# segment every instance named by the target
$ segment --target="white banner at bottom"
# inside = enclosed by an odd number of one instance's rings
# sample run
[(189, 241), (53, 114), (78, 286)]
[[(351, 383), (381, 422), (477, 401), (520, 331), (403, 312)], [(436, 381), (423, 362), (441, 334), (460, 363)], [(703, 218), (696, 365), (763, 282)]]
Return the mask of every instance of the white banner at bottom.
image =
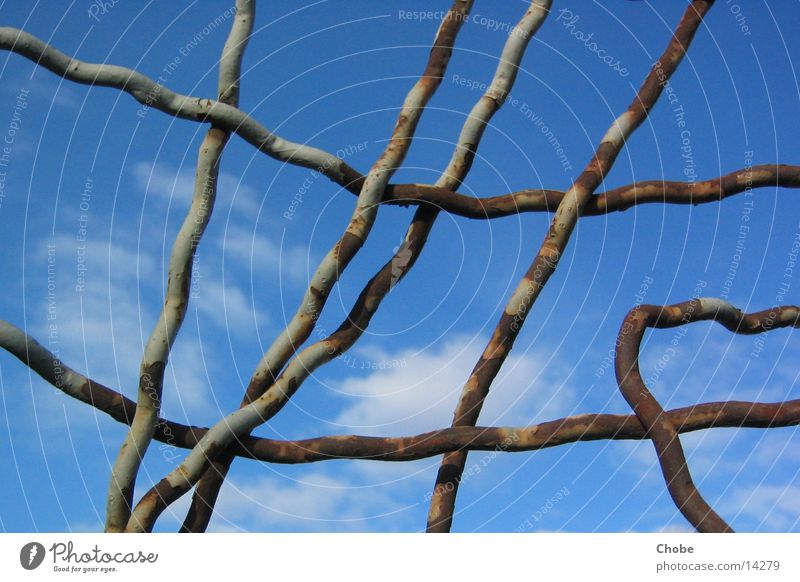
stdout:
[(200, 534), (111, 535), (97, 534), (0, 534), (0, 572), (5, 580), (89, 579), (114, 581), (166, 579), (233, 580), (254, 575), (283, 580), (321, 580), (327, 582), (389, 581), (414, 579), (493, 580), (506, 576), (591, 576), (595, 579), (680, 580), (800, 580), (800, 535), (796, 534), (534, 534)]

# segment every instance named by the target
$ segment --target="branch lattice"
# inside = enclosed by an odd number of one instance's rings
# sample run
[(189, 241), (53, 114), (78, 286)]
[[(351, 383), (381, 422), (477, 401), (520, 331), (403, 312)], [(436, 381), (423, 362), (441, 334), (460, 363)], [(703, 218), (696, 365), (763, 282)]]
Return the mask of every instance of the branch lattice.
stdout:
[[(79, 373), (15, 325), (0, 321), (0, 346), (54, 387), (130, 427), (111, 471), (106, 510), (106, 532), (151, 532), (163, 510), (194, 488), (194, 493), (181, 532), (206, 531), (230, 466), (238, 458), (267, 462), (297, 464), (342, 459), (401, 462), (443, 455), (430, 503), (427, 531), (450, 531), (468, 451), (523, 452), (591, 440), (648, 439), (654, 444), (670, 496), (698, 532), (731, 532), (731, 527), (703, 498), (694, 483), (681, 446), (680, 433), (724, 427), (774, 428), (800, 424), (800, 399), (770, 403), (735, 401), (697, 403), (689, 407), (666, 411), (639, 374), (639, 350), (646, 330), (713, 320), (736, 334), (751, 334), (800, 325), (800, 307), (782, 306), (747, 315), (721, 299), (702, 298), (671, 306), (639, 305), (626, 315), (618, 336), (615, 364), (618, 387), (635, 414), (581, 414), (519, 428), (478, 426), (481, 408), (537, 300), (559, 264), (579, 219), (622, 211), (641, 204), (708, 204), (762, 187), (800, 188), (800, 166), (769, 164), (753, 166), (701, 182), (642, 181), (597, 193), (631, 135), (648, 117), (701, 27), (713, 0), (692, 0), (629, 107), (613, 123), (568, 191), (529, 189), (495, 196), (477, 197), (458, 193), (469, 173), (485, 130), (510, 94), (527, 48), (552, 11), (552, 0), (532, 0), (507, 38), (492, 79), (467, 116), (449, 162), (433, 185), (389, 183), (403, 163), (427, 104), (444, 78), (457, 37), (473, 6), (473, 0), (455, 0), (438, 27), (425, 68), (407, 94), (384, 151), (365, 175), (322, 149), (294, 143), (274, 133), (239, 108), (242, 63), (256, 15), (255, 0), (235, 0), (236, 14), (220, 59), (216, 99), (178, 94), (136, 71), (118, 66), (77, 61), (23, 30), (0, 27), (0, 47), (23, 56), (68, 81), (125, 91), (140, 103), (177, 118), (210, 125), (198, 153), (193, 197), (172, 249), (164, 305), (142, 353), (136, 401)], [(462, 389), (451, 427), (406, 437), (328, 436), (292, 441), (254, 437), (251, 432), (278, 414), (313, 371), (355, 346), (391, 289), (411, 270), (426, 247), (428, 236), (441, 212), (480, 221), (529, 212), (553, 213), (551, 225)], [(240, 406), (209, 428), (180, 424), (161, 416), (165, 368), (189, 304), (193, 257), (212, 216), (223, 150), (233, 134), (279, 162), (317, 170), (357, 198), (347, 226), (316, 268), (294, 316), (268, 348), (253, 371)], [(365, 285), (346, 318), (332, 334), (307, 345), (333, 288), (368, 238), (383, 205), (416, 206), (401, 245)], [(133, 490), (151, 441), (170, 443), (189, 451), (181, 463), (137, 501)]]

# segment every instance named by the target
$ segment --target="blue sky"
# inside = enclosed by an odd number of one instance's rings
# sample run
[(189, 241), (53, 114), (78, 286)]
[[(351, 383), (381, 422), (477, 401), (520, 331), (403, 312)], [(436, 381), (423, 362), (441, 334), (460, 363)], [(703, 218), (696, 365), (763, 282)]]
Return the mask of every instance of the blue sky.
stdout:
[[(162, 302), (168, 253), (189, 201), (197, 149), (206, 127), (149, 110), (115, 90), (73, 85), (15, 55), (2, 54), (0, 128), (7, 135), (20, 94), (24, 103), (13, 140), (0, 210), (5, 278), (0, 315), (45, 342), (48, 328), (47, 245), (55, 248), (57, 348), (69, 365), (134, 397), (139, 357)], [(580, 221), (559, 269), (533, 310), (481, 416), (481, 425), (522, 425), (584, 412), (630, 412), (603, 363), (622, 319), (646, 286), (643, 302), (663, 304), (720, 294), (747, 312), (796, 301), (798, 283), (783, 275), (800, 230), (800, 208), (791, 190), (763, 188), (718, 204), (694, 207), (650, 205)], [(511, 292), (535, 253), (549, 222), (543, 213), (486, 221), (441, 216), (416, 267), (390, 295), (353, 351), (313, 374), (284, 411), (257, 434), (287, 439), (332, 434), (408, 435), (449, 424), (458, 394)], [(278, 164), (234, 137), (224, 153), (217, 208), (199, 251), (195, 295), (167, 371), (164, 414), (175, 420), (207, 426), (236, 406), (257, 359), (293, 312), (317, 263), (345, 227), (355, 199), (324, 178), (311, 179), (309, 170)], [(439, 21), (405, 16), (418, 10), (446, 10), (448, 2), (261, 2), (243, 73), (241, 107), (278, 134), (339, 153), (363, 173), (380, 154), (407, 91), (421, 72)], [(558, 3), (527, 53), (511, 99), (489, 127), (463, 192), (483, 196), (527, 188), (567, 189), (614, 118), (627, 107), (686, 4), (616, 1)], [(799, 39), (787, 33), (800, 14), (796, 2), (747, 4), (721, 1), (712, 9), (672, 84), (677, 102), (661, 101), (624, 150), (604, 185), (609, 188), (637, 180), (709, 178), (757, 163), (798, 163)], [(598, 442), (508, 455), (470, 454), (453, 531), (649, 531), (688, 528), (668, 497), (650, 443)], [(0, 354), (0, 464), (3, 468), (0, 526), (4, 531), (93, 531), (101, 528), (108, 473), (126, 428), (61, 394), (5, 353)], [(214, 531), (417, 531), (424, 528), (428, 497), (440, 458), (405, 464), (334, 461), (298, 467), (235, 462), (211, 525)], [(2, 25), (21, 27), (82, 60), (125, 65), (157, 79), (171, 62), (165, 85), (183, 94), (214, 96), (217, 62), (230, 22), (203, 32), (231, 3), (216, 1), (187, 3), (119, 2), (102, 13), (87, 2), (0, 3)], [(717, 325), (693, 324), (661, 367), (675, 330), (649, 333), (642, 354), (642, 370), (666, 408), (724, 399), (778, 400), (800, 396), (797, 374), (798, 337), (786, 329), (771, 332), (761, 353), (754, 352), (754, 338), (733, 336)], [(794, 427), (767, 431), (720, 429), (683, 437), (695, 479), (712, 506), (741, 531), (800, 531), (800, 460)], [(433, 182), (447, 163), (462, 122), (481, 91), (470, 86), (490, 80), (508, 31), (528, 3), (478, 1), (460, 35), (446, 76), (419, 125), (417, 137), (395, 182)], [(400, 242), (414, 209), (384, 207), (369, 240), (333, 292), (312, 340), (337, 327), (366, 281)], [(137, 485), (140, 493), (174, 467), (182, 452), (153, 443)], [(567, 19), (621, 63), (617, 70), (607, 65), (565, 26)], [(162, 531), (174, 531), (185, 513), (185, 499), (158, 524)], [(551, 128), (567, 157), (561, 161), (536, 120)], [(85, 272), (79, 270), (79, 232), (86, 228)]]

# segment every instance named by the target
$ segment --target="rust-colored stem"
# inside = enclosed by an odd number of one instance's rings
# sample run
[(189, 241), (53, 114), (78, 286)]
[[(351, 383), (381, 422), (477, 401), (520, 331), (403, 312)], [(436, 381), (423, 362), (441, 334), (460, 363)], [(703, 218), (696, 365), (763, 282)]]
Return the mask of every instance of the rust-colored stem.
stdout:
[[(696, 205), (720, 201), (751, 189), (769, 187), (800, 188), (800, 166), (777, 164), (765, 164), (735, 171), (719, 177), (694, 183), (662, 180), (642, 181), (612, 189), (591, 197), (582, 211), (582, 216), (601, 216), (616, 212), (621, 212), (638, 205), (660, 203), (683, 205)], [(527, 189), (503, 195), (478, 198), (431, 185), (421, 184), (392, 184), (387, 187), (382, 203), (392, 205), (431, 205), (445, 212), (472, 219), (491, 219), (532, 212), (554, 212), (564, 198), (566, 192), (546, 189)]]

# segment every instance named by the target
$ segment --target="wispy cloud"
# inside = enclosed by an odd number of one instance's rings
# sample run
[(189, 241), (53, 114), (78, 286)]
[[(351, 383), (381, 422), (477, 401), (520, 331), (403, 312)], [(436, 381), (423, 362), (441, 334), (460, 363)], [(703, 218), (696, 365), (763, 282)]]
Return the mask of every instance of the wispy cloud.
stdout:
[[(31, 331), (43, 343), (50, 333), (49, 325), (57, 325), (57, 342), (49, 347), (58, 349), (60, 357), (68, 364), (94, 378), (131, 396), (135, 395), (140, 360), (144, 344), (156, 320), (161, 300), (161, 277), (157, 262), (144, 253), (137, 253), (133, 242), (117, 231), (114, 243), (97, 239), (82, 244), (65, 234), (54, 239), (57, 257), (55, 319), (49, 320), (44, 316), (36, 318), (38, 322)], [(166, 376), (163, 407), (166, 413), (182, 417), (208, 413), (211, 409), (207, 398), (209, 390), (204, 371), (209, 363), (203, 362), (196, 335), (188, 333), (175, 344)], [(83, 256), (83, 285), (77, 285), (77, 259)], [(46, 298), (39, 309), (40, 314), (49, 313)]]
[(332, 471), (312, 470), (297, 480), (284, 476), (264, 476), (250, 479), (245, 482), (236, 480), (230, 481), (220, 495), (213, 527), (213, 531), (227, 531), (288, 529), (300, 531), (366, 531), (386, 528), (386, 523), (377, 523), (402, 513), (405, 505), (382, 488), (359, 486), (348, 472), (339, 473), (334, 477)]
[[(131, 172), (137, 184), (147, 195), (165, 203), (179, 204), (188, 207), (193, 195), (195, 178), (194, 157), (183, 166), (175, 167), (165, 163), (138, 162), (132, 165)], [(231, 209), (247, 216), (255, 216), (258, 212), (258, 193), (254, 188), (246, 184), (236, 175), (224, 171), (219, 174), (217, 189), (217, 198), (215, 206), (218, 214), (225, 213)]]
[(280, 280), (295, 283), (307, 282), (316, 267), (317, 261), (306, 246), (283, 244), (277, 233), (269, 233), (273, 236), (239, 226), (233, 226), (228, 228), (223, 239), (219, 243), (224, 256), (231, 259), (246, 272), (252, 272), (257, 275), (262, 274), (269, 274), (269, 278), (275, 285), (279, 284), (274, 274), (279, 274)]
[(263, 328), (269, 321), (269, 316), (258, 309), (252, 296), (247, 296), (240, 287), (214, 279), (208, 279), (197, 277), (199, 279), (193, 292), (192, 303), (200, 312), (220, 328), (225, 329), (229, 327), (236, 330), (234, 335), (241, 335), (244, 330)]
[(779, 532), (796, 531), (800, 525), (800, 485), (796, 484), (788, 485), (777, 485), (760, 484), (756, 486), (737, 488), (722, 505), (726, 511), (737, 518), (745, 518), (754, 525), (753, 531), (772, 531)]
[[(333, 382), (332, 386), (346, 402), (345, 410), (333, 420), (340, 430), (356, 430), (379, 434), (409, 434), (449, 426), (462, 388), (486, 343), (486, 337), (457, 335), (449, 338), (440, 345), (427, 349), (407, 349), (392, 355), (373, 350), (368, 357), (377, 363), (386, 362), (388, 369), (380, 369), (361, 376), (355, 375)], [(558, 363), (537, 352), (509, 356), (502, 371), (493, 384), (480, 418), (480, 425), (524, 425), (558, 417), (573, 410), (575, 392), (567, 382), (568, 375)]]

